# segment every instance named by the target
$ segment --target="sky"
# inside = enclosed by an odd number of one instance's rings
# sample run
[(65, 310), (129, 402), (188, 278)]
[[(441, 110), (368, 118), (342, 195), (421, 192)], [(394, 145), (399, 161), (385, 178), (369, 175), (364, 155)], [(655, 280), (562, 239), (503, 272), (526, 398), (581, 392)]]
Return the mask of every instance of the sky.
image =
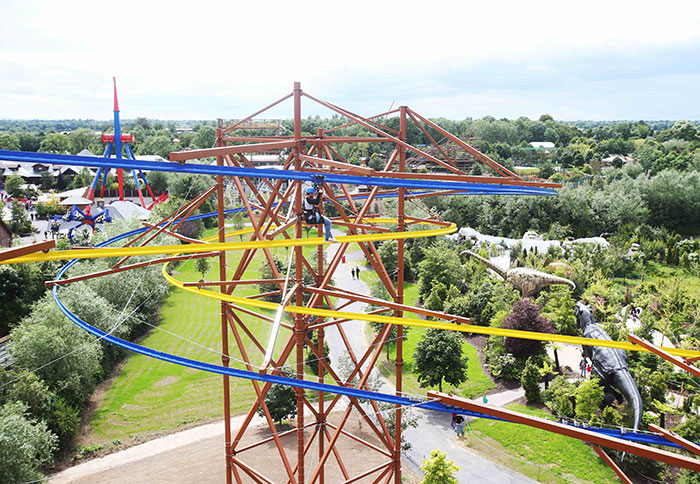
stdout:
[[(661, 2), (607, 0), (580, 2), (552, 1), (368, 1), (188, 1), (16, 1), (0, 0), (0, 118), (39, 119), (110, 119), (112, 115), (112, 76), (116, 76), (122, 118), (181, 119), (242, 118), (290, 93), (296, 80), (308, 94), (365, 116), (385, 112), (391, 107), (406, 105), (425, 116), (455, 119), (490, 117), (513, 119), (524, 115), (534, 120), (545, 112), (558, 120), (615, 120), (700, 119), (700, 2), (668, 0)], [(289, 101), (257, 117), (292, 118), (293, 106)], [(331, 112), (307, 99), (302, 103), (302, 115), (330, 116)]]

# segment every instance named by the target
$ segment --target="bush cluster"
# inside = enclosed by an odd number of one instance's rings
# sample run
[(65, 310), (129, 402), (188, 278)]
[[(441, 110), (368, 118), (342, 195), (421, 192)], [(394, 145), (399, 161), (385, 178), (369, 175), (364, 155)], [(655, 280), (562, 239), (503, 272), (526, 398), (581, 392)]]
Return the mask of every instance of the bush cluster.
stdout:
[[(21, 419), (34, 428), (41, 446), (31, 452), (44, 452), (51, 456), (55, 449), (65, 450), (77, 430), (80, 412), (96, 383), (106, 376), (123, 353), (119, 348), (89, 335), (68, 319), (60, 310), (49, 293), (26, 305), (32, 310), (12, 328), (9, 349), (14, 361), (11, 370), (0, 372), (0, 405), (11, 406), (15, 419)], [(61, 300), (68, 309), (90, 325), (123, 339), (133, 339), (157, 321), (157, 312), (168, 290), (167, 284), (162, 278), (159, 265), (79, 282), (58, 290)], [(107, 269), (116, 261), (95, 260), (78, 264), (67, 274), (75, 275)], [(43, 278), (52, 278), (60, 264), (50, 264), (45, 267), (17, 266), (18, 272), (34, 271)], [(129, 227), (117, 223), (104, 229), (109, 232), (97, 237), (104, 237), (127, 231)], [(0, 442), (14, 439), (7, 427), (0, 425)], [(16, 455), (16, 469), (29, 476), (24, 470), (24, 457)], [(1, 268), (0, 272), (7, 279), (6, 268)], [(135, 257), (130, 262), (142, 260)], [(35, 462), (45, 462), (43, 457)]]

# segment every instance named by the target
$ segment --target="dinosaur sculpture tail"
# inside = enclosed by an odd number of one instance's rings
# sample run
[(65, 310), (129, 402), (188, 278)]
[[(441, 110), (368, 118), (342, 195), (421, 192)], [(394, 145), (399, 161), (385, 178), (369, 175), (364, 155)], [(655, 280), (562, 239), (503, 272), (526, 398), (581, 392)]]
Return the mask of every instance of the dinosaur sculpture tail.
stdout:
[(551, 274), (546, 274), (546, 278), (544, 280), (546, 281), (547, 285), (556, 284), (569, 285), (573, 291), (577, 288), (574, 282), (566, 278), (561, 277)]
[(499, 274), (503, 279), (506, 279), (506, 271), (490, 262), (490, 261), (473, 252), (469, 250), (466, 250), (460, 253), (460, 257), (466, 254), (480, 261), (495, 272)]
[(628, 369), (619, 369), (615, 372), (614, 379), (615, 387), (622, 393), (628, 403), (629, 402), (633, 409), (634, 413), (634, 431), (637, 431), (641, 424), (642, 412), (642, 400), (637, 387)]

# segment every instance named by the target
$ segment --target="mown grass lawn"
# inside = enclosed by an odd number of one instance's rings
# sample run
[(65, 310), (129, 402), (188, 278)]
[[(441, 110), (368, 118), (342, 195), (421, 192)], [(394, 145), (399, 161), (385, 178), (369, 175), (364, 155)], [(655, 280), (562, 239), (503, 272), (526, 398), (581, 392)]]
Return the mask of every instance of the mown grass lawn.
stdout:
[[(121, 364), (121, 369), (106, 389), (103, 400), (93, 417), (88, 439), (91, 444), (118, 441), (126, 442), (133, 439), (171, 431), (185, 424), (214, 420), (223, 416), (222, 376), (183, 367), (139, 355), (131, 355)], [(141, 344), (161, 351), (209, 363), (221, 365), (221, 327), (219, 302), (184, 291), (172, 289), (161, 311), (161, 325), (145, 337)], [(256, 396), (249, 381), (231, 378), (232, 414), (246, 412)], [(269, 336), (270, 324), (247, 315), (238, 313), (265, 347)], [(188, 261), (177, 267), (176, 278), (183, 281), (198, 281), (202, 275), (196, 271), (194, 261)], [(258, 267), (264, 259), (262, 252), (258, 252), (244, 275), (248, 279), (258, 279)], [(248, 353), (254, 363), (261, 363), (263, 357), (247, 336), (241, 332)], [(231, 271), (237, 266), (241, 254), (230, 252), (226, 263)], [(244, 285), (233, 294), (248, 295), (257, 293), (257, 286)], [(232, 358), (241, 358), (233, 336), (229, 333), (229, 347)], [(276, 346), (279, 353), (290, 332), (282, 328)], [(279, 248), (275, 255), (286, 265), (288, 251)], [(215, 265), (207, 279), (218, 279), (218, 269)], [(246, 370), (244, 363), (232, 360), (231, 366)], [(272, 316), (272, 311), (256, 310)], [(185, 337), (188, 342), (174, 335)], [(305, 252), (316, 249), (308, 247)]]
[[(476, 348), (464, 340), (461, 348), (468, 359), (467, 380), (457, 388), (447, 383), (443, 384), (443, 391), (471, 398), (486, 394), (489, 390), (495, 387), (495, 385), (481, 367)], [(414, 353), (417, 345), (426, 330), (421, 328), (405, 327), (404, 331), (408, 330), (403, 346), (404, 367), (402, 372), (404, 391), (423, 395), (429, 389), (434, 390), (438, 387), (421, 388), (413, 371), (415, 367)], [(389, 347), (389, 362), (384, 355), (380, 363), (380, 367), (385, 373), (395, 375), (395, 369), (394, 362), (396, 354), (396, 346), (393, 342)], [(406, 283), (404, 289), (404, 298), (405, 304), (412, 306), (416, 304), (419, 294), (419, 284)], [(361, 279), (370, 286), (379, 279), (375, 271), (365, 268), (360, 274)], [(419, 317), (412, 312), (411, 316)]]
[[(476, 419), (470, 423), (473, 436), (466, 430), (465, 444), (491, 459), (538, 481), (548, 483), (562, 483), (567, 481), (547, 471), (546, 469), (579, 482), (600, 484), (620, 482), (615, 474), (590, 447), (581, 441), (542, 430), (499, 421), (484, 419)], [(506, 407), (520, 412), (541, 415), (543, 410), (519, 404), (511, 404)], [(508, 456), (514, 456), (525, 461), (545, 467), (544, 469), (531, 464), (521, 462)]]

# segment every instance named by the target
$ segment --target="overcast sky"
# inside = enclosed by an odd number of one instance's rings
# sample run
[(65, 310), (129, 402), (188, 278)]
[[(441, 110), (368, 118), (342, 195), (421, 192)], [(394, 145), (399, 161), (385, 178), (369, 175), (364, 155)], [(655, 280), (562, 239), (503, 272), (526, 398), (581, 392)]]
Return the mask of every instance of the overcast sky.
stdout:
[[(427, 116), (460, 119), (488, 116), (514, 118), (548, 113), (558, 120), (595, 119), (700, 119), (700, 3), (696, 1), (632, 2), (613, 0), (519, 2), (371, 1), (187, 1), (0, 1), (0, 118), (28, 118), (51, 119), (80, 118), (109, 119), (112, 114), (112, 75), (117, 77), (122, 118), (194, 119), (241, 118), (292, 91), (293, 81), (301, 81), (304, 91), (362, 115), (379, 114), (391, 106), (406, 105)], [(293, 117), (290, 102), (262, 117)], [(302, 115), (331, 114), (306, 100), (302, 107)]]

